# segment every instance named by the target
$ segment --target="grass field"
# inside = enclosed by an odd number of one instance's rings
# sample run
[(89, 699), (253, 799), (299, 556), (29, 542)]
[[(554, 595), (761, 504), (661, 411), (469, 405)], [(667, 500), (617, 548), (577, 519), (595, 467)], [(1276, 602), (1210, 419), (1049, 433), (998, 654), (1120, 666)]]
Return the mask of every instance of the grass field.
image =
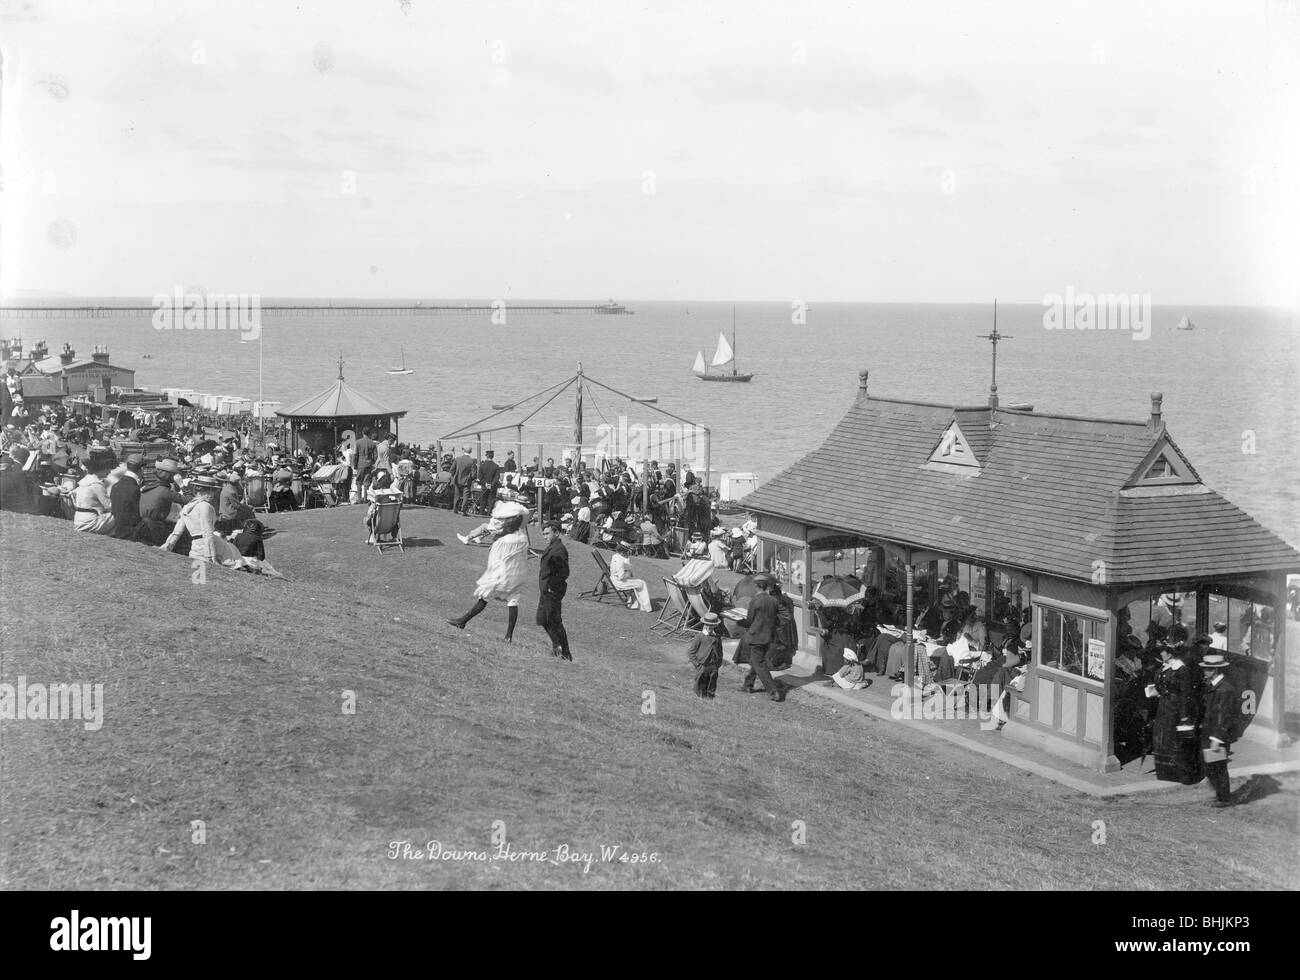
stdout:
[[(0, 514), (0, 681), (104, 683), (105, 724), (94, 732), (73, 721), (7, 721), (0, 725), (0, 884), (7, 888), (1001, 888), (1276, 889), (1297, 887), (1297, 780), (1285, 776), (1281, 792), (1223, 812), (1202, 807), (1206, 786), (1107, 801), (1085, 797), (980, 756), (795, 690), (783, 705), (739, 693), (740, 668), (725, 667), (715, 702), (694, 699), (681, 643), (661, 643), (645, 631), (653, 617), (570, 597), (564, 605), (576, 662), (556, 663), (532, 617), (537, 587), (530, 582), (514, 646), (503, 644), (504, 609), (494, 604), (462, 634), (443, 621), (467, 608), (487, 550), (459, 546), (452, 534), (470, 523), (440, 510), (404, 514), (407, 552), (380, 557), (363, 546), (360, 507), (275, 516), (267, 553), (286, 581), (209, 568), (206, 585), (193, 583), (188, 559), (75, 533), (67, 522)], [(389, 858), (391, 842), (433, 840), (461, 858)], [(572, 546), (573, 594), (590, 584), (593, 566), (582, 546)], [(594, 861), (538, 862), (519, 853), (565, 847)], [(654, 861), (602, 860), (601, 846)], [(494, 827), (515, 853), (495, 859)], [(345, 712), (346, 692), (355, 692), (355, 713)]]

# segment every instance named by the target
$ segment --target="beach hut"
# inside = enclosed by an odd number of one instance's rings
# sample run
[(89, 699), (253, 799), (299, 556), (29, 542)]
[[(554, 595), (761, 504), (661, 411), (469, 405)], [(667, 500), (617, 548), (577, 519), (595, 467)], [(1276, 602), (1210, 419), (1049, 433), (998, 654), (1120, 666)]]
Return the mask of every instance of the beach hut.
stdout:
[(1161, 395), (1153, 393), (1149, 419), (1129, 421), (1052, 414), (1025, 407), (999, 408), (995, 390), (986, 405), (956, 406), (869, 396), (865, 370), (856, 401), (820, 447), (741, 501), (757, 519), (763, 565), (775, 572), (799, 609), (805, 654), (816, 654), (820, 641), (813, 629), (812, 593), (823, 572), (852, 572), (897, 601), (911, 623), (949, 577), (986, 616), (993, 635), (1012, 627), (1033, 637), (1023, 692), (1015, 692), (1005, 733), (1103, 772), (1120, 767), (1115, 750), (1116, 664), (1119, 637), (1181, 622), (1194, 636), (1222, 623), (1225, 635), (1217, 641), (1251, 691), (1252, 720), (1244, 736), (1277, 747), (1287, 745), (1286, 658), (1287, 573), (1300, 572), (1300, 552), (1205, 484), (1164, 426)]
[(301, 444), (310, 447), (313, 453), (332, 450), (346, 440), (359, 437), (363, 428), (371, 427), (397, 435), (399, 419), (406, 414), (406, 410), (394, 410), (345, 383), (341, 360), (336, 381), (324, 390), (283, 410), (276, 409), (275, 414), (286, 421), (290, 428), (290, 449), (295, 452)]

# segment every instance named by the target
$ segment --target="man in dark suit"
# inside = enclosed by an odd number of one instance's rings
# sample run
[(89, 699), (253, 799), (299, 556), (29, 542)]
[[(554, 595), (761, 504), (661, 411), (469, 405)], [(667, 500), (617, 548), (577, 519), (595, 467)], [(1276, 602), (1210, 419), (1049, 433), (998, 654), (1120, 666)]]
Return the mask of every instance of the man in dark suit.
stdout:
[(567, 633), (562, 621), (562, 600), (567, 590), (567, 580), (569, 573), (568, 554), (563, 542), (559, 523), (553, 521), (545, 524), (542, 531), (546, 546), (539, 559), (539, 602), (536, 617), (536, 623), (544, 628), (552, 644), (553, 656), (566, 661), (572, 661)]
[(454, 490), (453, 511), (468, 517), (471, 505), (471, 491), (477, 466), (469, 447), (464, 447), (461, 456), (456, 458), (452, 465), (452, 481)]
[(143, 457), (139, 454), (129, 454), (125, 461), (126, 470), (119, 477), (109, 493), (111, 509), (115, 519), (114, 537), (122, 539), (133, 539), (142, 520), (140, 511), (141, 481), (140, 471), (143, 467)]
[(363, 429), (362, 437), (354, 442), (354, 452), (353, 467), (355, 471), (355, 484), (358, 491), (363, 491), (365, 484), (365, 480), (377, 461), (378, 453), (377, 443), (372, 439), (373, 430), (368, 427)]
[(491, 513), (500, 484), (501, 466), (495, 462), (493, 450), (485, 450), (484, 459), (478, 465), (477, 476), (481, 486), (478, 507), (481, 513), (486, 514)]
[(1206, 778), (1215, 791), (1215, 799), (1206, 802), (1210, 806), (1220, 808), (1232, 806), (1228, 768), (1229, 746), (1234, 739), (1236, 714), (1241, 711), (1241, 703), (1234, 688), (1225, 677), (1227, 662), (1224, 656), (1216, 652), (1203, 656), (1200, 665), (1204, 673), (1202, 722), (1201, 729)]
[(25, 446), (15, 445), (0, 460), (0, 509), (16, 513), (37, 514), (40, 492), (36, 485), (24, 468), (29, 456), (29, 451)]
[(753, 693), (756, 678), (762, 682), (764, 691), (770, 692), (770, 699), (779, 702), (785, 699), (784, 688), (770, 675), (768, 659), (772, 643), (776, 637), (779, 612), (779, 604), (772, 591), (775, 587), (774, 579), (766, 573), (760, 573), (753, 581), (760, 591), (751, 599), (744, 625), (746, 626), (745, 642), (748, 652), (750, 669), (742, 685), (742, 692)]
[(518, 465), (515, 459), (515, 455), (513, 451), (508, 451), (506, 460), (502, 465), (502, 471), (506, 473), (512, 473), (517, 472)]

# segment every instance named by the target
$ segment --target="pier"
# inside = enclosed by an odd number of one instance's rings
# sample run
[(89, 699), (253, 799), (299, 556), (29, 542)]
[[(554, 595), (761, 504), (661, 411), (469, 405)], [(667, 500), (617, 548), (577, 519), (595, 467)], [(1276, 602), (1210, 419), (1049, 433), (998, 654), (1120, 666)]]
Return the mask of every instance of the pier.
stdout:
[[(629, 315), (635, 312), (613, 302), (596, 305), (516, 305), (501, 302), (488, 305), (341, 306), (327, 305), (260, 305), (262, 314), (282, 316), (316, 317), (329, 316), (406, 316), (491, 315), (498, 311), (521, 314), (572, 313), (606, 315)], [(158, 307), (150, 306), (16, 306), (0, 307), (0, 319), (152, 317)]]

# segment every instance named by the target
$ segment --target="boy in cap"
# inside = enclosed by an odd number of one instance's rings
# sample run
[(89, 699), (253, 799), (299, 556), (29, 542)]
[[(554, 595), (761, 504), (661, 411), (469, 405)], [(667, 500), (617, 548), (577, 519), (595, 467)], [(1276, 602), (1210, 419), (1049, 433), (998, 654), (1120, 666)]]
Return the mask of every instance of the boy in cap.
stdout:
[(716, 613), (708, 612), (701, 619), (701, 630), (693, 637), (687, 650), (688, 660), (695, 669), (695, 675), (693, 689), (697, 696), (706, 699), (715, 699), (719, 669), (723, 660), (721, 633), (722, 628), (721, 619)]

